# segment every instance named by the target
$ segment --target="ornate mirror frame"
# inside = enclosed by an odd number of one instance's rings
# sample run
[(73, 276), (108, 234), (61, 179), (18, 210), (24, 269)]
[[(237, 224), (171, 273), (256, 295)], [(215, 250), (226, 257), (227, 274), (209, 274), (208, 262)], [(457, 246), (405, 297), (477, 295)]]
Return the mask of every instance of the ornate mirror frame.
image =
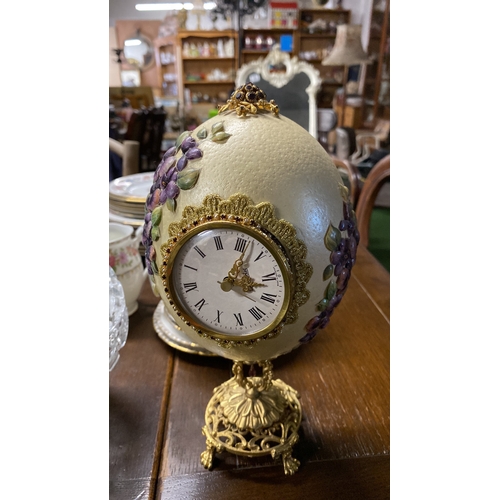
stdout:
[[(134, 35), (127, 37), (124, 43), (123, 55), (127, 64), (140, 70), (140, 71), (144, 71), (150, 68), (154, 65), (154, 47), (150, 38), (141, 33), (139, 28)], [(140, 61), (141, 60), (134, 61), (132, 58), (137, 55), (143, 57), (144, 60)], [(138, 44), (127, 47), (127, 42), (135, 42), (139, 42)], [(145, 51), (138, 48), (142, 43), (145, 48)]]
[[(265, 58), (261, 57), (258, 59), (242, 65), (237, 72), (235, 84), (236, 88), (248, 82), (251, 74), (256, 73), (276, 88), (281, 88), (293, 79), (298, 73), (304, 73), (310, 78), (310, 84), (305, 90), (308, 95), (309, 111), (309, 123), (308, 130), (310, 134), (317, 139), (317, 104), (316, 97), (322, 81), (318, 70), (308, 63), (304, 61), (299, 61), (296, 56), (290, 58), (289, 54), (280, 50), (279, 45), (275, 45)], [(278, 65), (282, 65), (286, 71), (271, 71), (271, 67), (274, 67)]]

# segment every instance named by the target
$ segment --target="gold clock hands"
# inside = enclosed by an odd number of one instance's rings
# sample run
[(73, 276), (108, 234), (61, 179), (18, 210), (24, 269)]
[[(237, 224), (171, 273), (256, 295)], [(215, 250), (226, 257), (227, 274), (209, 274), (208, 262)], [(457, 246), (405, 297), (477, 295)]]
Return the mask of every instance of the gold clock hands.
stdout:
[(225, 277), (222, 282), (218, 281), (216, 282), (220, 284), (221, 288), (224, 292), (228, 292), (232, 289), (233, 285), (232, 281), (230, 281), (228, 277)]
[(241, 254), (238, 258), (233, 265), (231, 269), (228, 273), (228, 278), (231, 283), (236, 279), (243, 264), (243, 258), (249, 244), (249, 241), (246, 243), (242, 253)]
[(263, 284), (255, 282), (250, 276), (244, 275), (243, 275), (241, 279), (235, 279), (233, 283), (234, 285), (239, 286), (242, 288), (244, 292), (248, 292), (253, 291), (253, 287), (258, 287), (267, 286)]
[(256, 300), (249, 296), (245, 293), (243, 291), (239, 291), (238, 289), (233, 290), (239, 295), (248, 299), (254, 302), (258, 302)]
[[(233, 287), (233, 282), (232, 284), (226, 276), (222, 282), (218, 281), (216, 282), (221, 285), (221, 289), (225, 292), (229, 292)], [(254, 302), (256, 302), (257, 301), (247, 295), (243, 294), (235, 289), (235, 292), (239, 295), (243, 296)]]

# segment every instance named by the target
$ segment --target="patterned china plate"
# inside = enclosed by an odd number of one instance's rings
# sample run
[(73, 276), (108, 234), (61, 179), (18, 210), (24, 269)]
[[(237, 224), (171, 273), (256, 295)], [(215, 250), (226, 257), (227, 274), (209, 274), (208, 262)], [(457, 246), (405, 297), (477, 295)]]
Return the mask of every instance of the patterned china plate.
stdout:
[(183, 352), (205, 356), (215, 356), (217, 355), (203, 348), (191, 341), (169, 317), (168, 313), (165, 310), (163, 301), (160, 301), (153, 315), (153, 326), (159, 337), (170, 346)]
[(146, 172), (120, 177), (114, 180), (109, 183), (109, 198), (134, 203), (144, 203), (152, 185), (153, 181), (154, 172)]

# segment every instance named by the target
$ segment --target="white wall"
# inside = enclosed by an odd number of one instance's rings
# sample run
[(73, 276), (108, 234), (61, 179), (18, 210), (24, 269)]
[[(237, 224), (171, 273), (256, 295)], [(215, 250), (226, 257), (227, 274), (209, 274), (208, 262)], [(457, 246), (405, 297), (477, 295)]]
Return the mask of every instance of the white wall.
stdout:
[(115, 62), (117, 58), (114, 53), (111, 49), (117, 48), (116, 33), (114, 27), (109, 27), (109, 44), (110, 50), (109, 67), (109, 87), (121, 87), (121, 79), (119, 69), (119, 65)]

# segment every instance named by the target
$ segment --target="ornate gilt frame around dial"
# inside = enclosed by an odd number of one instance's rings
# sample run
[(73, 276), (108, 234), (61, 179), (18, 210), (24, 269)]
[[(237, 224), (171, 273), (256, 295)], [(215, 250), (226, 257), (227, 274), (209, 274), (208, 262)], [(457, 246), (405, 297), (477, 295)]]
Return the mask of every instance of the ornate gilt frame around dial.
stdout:
[[(276, 217), (273, 204), (266, 202), (255, 205), (249, 197), (243, 194), (235, 194), (225, 201), (219, 195), (208, 195), (200, 206), (188, 206), (184, 208), (181, 219), (168, 226), (169, 238), (161, 247), (161, 262), (160, 275), (167, 299), (179, 318), (196, 331), (200, 336), (214, 340), (222, 347), (230, 348), (236, 345), (252, 345), (259, 341), (277, 336), (285, 324), (293, 323), (298, 318), (298, 308), (310, 298), (306, 285), (312, 274), (312, 266), (305, 261), (307, 249), (305, 243), (296, 237), (296, 231), (292, 224)], [(282, 264), (283, 275), (288, 280), (290, 295), (285, 298), (288, 307), (280, 315), (278, 324), (274, 323), (263, 331), (253, 335), (244, 337), (234, 337), (208, 331), (188, 317), (171, 294), (171, 268), (178, 250), (187, 239), (206, 228), (218, 227), (229, 224), (233, 225), (264, 241)]]

